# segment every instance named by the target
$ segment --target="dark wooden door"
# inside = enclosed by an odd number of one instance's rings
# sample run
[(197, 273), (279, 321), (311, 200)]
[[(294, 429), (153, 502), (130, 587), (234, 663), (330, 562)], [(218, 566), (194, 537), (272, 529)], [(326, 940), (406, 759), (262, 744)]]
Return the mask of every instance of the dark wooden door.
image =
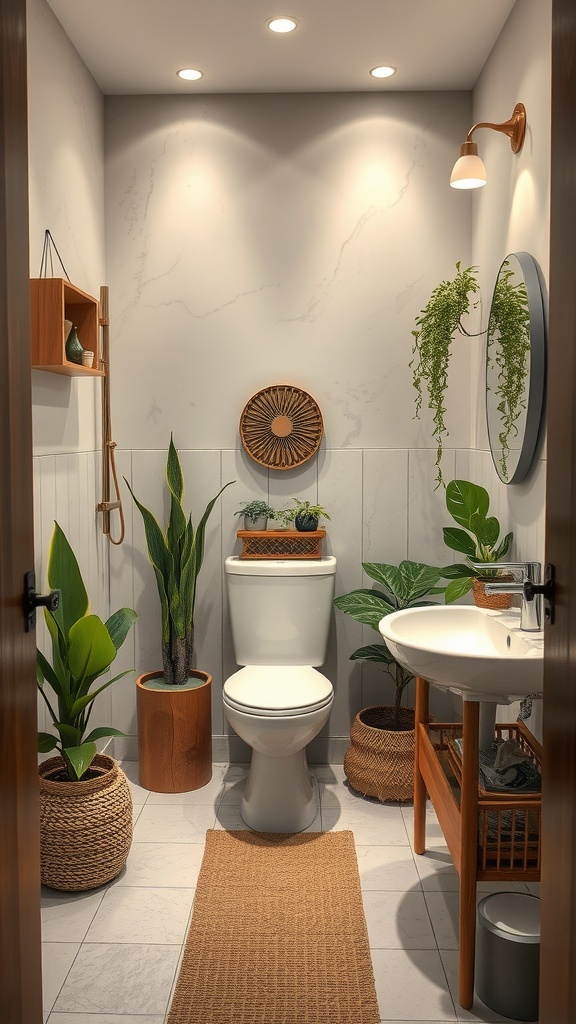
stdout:
[(548, 462), (546, 532), (546, 558), (557, 567), (556, 623), (546, 630), (545, 651), (543, 837), (541, 981), (541, 1024), (573, 1024), (576, 1020), (576, 562), (576, 142), (574, 130), (574, 98), (576, 94), (576, 5), (573, 0), (553, 0), (552, 77), (551, 229), (548, 403)]
[(25, 572), (33, 568), (32, 440), (31, 433), (31, 379), (29, 349), (27, 97), (25, 0), (1, 0), (0, 7), (0, 1020), (6, 1024), (38, 1024), (42, 1021), (37, 756), (36, 752), (37, 706), (34, 660), (34, 632), (25, 633), (22, 606)]

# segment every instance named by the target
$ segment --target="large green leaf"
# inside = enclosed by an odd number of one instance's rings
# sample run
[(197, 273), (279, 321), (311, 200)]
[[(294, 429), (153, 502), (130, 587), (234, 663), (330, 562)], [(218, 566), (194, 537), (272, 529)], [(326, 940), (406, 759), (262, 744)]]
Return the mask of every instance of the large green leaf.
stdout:
[(463, 563), (455, 563), (441, 568), (442, 579), (459, 579), (463, 577), (473, 577), (477, 575), (477, 571), (469, 564)]
[[(363, 563), (363, 567), (367, 574), (377, 582), (384, 586), (390, 597), (390, 603), (397, 608), (407, 607), (424, 595), (432, 592), (441, 577), (441, 569), (429, 565), (408, 560), (403, 560), (397, 567), (386, 563)], [(442, 593), (442, 588), (436, 591)]]
[(166, 473), (167, 483), (171, 493), (181, 506), (184, 490), (184, 480), (178, 453), (173, 442), (173, 435), (171, 434), (168, 452)]
[(83, 680), (87, 677), (96, 677), (108, 668), (116, 656), (116, 648), (102, 620), (96, 615), (89, 615), (75, 623), (70, 630), (70, 640), (69, 657), (70, 671), (76, 680)]
[(446, 604), (450, 604), (461, 597), (468, 593), (472, 587), (472, 578), (468, 576), (469, 577), (462, 577), (452, 580), (447, 587), (445, 593), (445, 600)]
[(445, 527), (443, 530), (443, 536), (445, 544), (451, 549), (464, 554), (473, 560), (478, 558), (476, 546), (474, 542), (470, 536), (462, 530), (455, 527)]
[(124, 478), (130, 492), (142, 516), (143, 521), (148, 552), (151, 563), (160, 573), (166, 582), (169, 577), (169, 569), (167, 561), (167, 555), (168, 551), (163, 533), (157, 521), (151, 512), (139, 502), (125, 477)]
[(65, 535), (57, 522), (55, 522), (49, 553), (48, 566), (48, 580), (50, 587), (61, 591), (61, 598), (59, 606), (52, 614), (55, 621), (59, 626), (64, 637), (68, 636), (71, 626), (87, 613), (89, 605), (88, 598), (76, 557)]
[(384, 616), (396, 610), (390, 603), (385, 596), (373, 590), (360, 589), (334, 599), (335, 606), (359, 622), (368, 625), (377, 630), (380, 619)]
[(358, 649), (350, 656), (350, 660), (365, 660), (378, 663), (393, 664), (395, 660), (387, 648), (384, 644), (374, 644), (364, 646)]
[(470, 529), (481, 545), (493, 549), (498, 541), (500, 530), (499, 521), (494, 517), (486, 517), (478, 513), (474, 513), (470, 519)]
[(94, 742), (98, 739), (106, 737), (121, 737), (126, 736), (126, 733), (111, 727), (100, 727), (91, 731), (89, 735), (85, 737), (84, 743)]
[(74, 781), (79, 781), (84, 774), (88, 769), (97, 752), (96, 745), (92, 742), (80, 744), (80, 746), (63, 748), (62, 754), (67, 766), (70, 778)]
[(465, 480), (453, 480), (446, 486), (446, 504), (448, 511), (457, 523), (467, 529), (471, 529), (471, 516), (477, 513), (486, 517), (489, 507), (489, 496), (487, 491), (481, 486)]
[(47, 753), (53, 750), (57, 747), (57, 738), (51, 734), (43, 732), (38, 732), (38, 753)]
[(138, 616), (134, 610), (129, 608), (122, 608), (117, 611), (106, 621), (105, 625), (114, 646), (117, 651), (122, 646), (131, 627), (136, 621)]
[(503, 556), (507, 553), (510, 547), (511, 543), (513, 539), (513, 533), (509, 532), (504, 538), (500, 545), (495, 549), (494, 554), (494, 561), (500, 561)]

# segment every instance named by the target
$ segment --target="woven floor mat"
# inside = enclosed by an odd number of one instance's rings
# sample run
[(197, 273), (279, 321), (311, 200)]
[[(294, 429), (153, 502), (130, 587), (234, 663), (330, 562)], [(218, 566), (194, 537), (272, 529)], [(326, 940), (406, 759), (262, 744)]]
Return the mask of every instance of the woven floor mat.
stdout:
[(198, 881), (191, 924), (167, 1024), (379, 1024), (379, 1016), (353, 836), (351, 831), (291, 835), (210, 830)]

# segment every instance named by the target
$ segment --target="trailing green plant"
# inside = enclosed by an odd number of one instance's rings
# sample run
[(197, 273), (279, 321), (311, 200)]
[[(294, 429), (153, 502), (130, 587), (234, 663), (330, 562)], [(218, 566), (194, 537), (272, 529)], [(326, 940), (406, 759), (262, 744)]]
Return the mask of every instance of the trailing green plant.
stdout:
[[(486, 563), (499, 562), (508, 551), (513, 539), (513, 532), (508, 533), (500, 540), (501, 529), (497, 518), (489, 515), (489, 495), (484, 487), (465, 480), (453, 480), (446, 486), (446, 508), (459, 527), (443, 527), (443, 537), (447, 546), (453, 550), (466, 555), (468, 562), (447, 567), (443, 571), (445, 578), (450, 577), (451, 581), (447, 586), (445, 596), (446, 603), (450, 603), (470, 592), (473, 578), (491, 576), (490, 570), (478, 570), (473, 563)], [(496, 575), (497, 571), (493, 570), (491, 575)]]
[[(430, 595), (444, 594), (446, 588), (438, 585), (444, 574), (443, 569), (405, 559), (398, 566), (382, 563), (362, 563), (362, 568), (382, 589), (358, 589), (334, 599), (334, 605), (357, 621), (372, 628), (379, 633), (378, 624), (383, 617), (402, 608), (430, 605), (436, 602), (423, 599)], [(379, 663), (384, 666), (395, 682), (394, 723), (392, 727), (396, 729), (400, 727), (400, 712), (403, 693), (414, 676), (395, 660), (384, 641), (360, 647), (350, 656), (350, 660), (362, 660)]]
[(274, 518), (275, 514), (275, 510), (265, 501), (259, 499), (255, 499), (248, 502), (241, 502), (241, 508), (234, 513), (236, 515), (242, 515), (252, 520), (253, 522), (262, 517), (270, 518)]
[(151, 512), (139, 502), (125, 477), (126, 483), (143, 519), (148, 553), (155, 574), (161, 608), (162, 650), (164, 682), (169, 685), (185, 685), (191, 668), (194, 645), (194, 612), (198, 578), (203, 562), (206, 524), (218, 498), (233, 481), (229, 481), (208, 504), (196, 529), (193, 528), (191, 514), (187, 517), (183, 508), (184, 481), (180, 460), (171, 435), (167, 459), (166, 480), (170, 494), (170, 511), (165, 533)]
[(448, 371), (451, 345), (456, 333), (467, 334), (462, 325), (462, 317), (470, 310), (470, 297), (479, 290), (476, 267), (461, 268), (461, 263), (456, 262), (456, 276), (451, 280), (442, 281), (433, 291), (427, 304), (416, 319), (416, 329), (412, 331), (413, 339), (413, 358), (409, 365), (413, 370), (413, 385), (417, 392), (415, 418), (419, 420), (426, 390), (428, 398), (428, 406), (433, 412), (433, 436), (436, 441), (436, 481), (438, 486), (443, 483), (441, 464), (444, 439), (448, 434), (445, 422), (445, 393), (448, 381)]
[[(44, 754), (56, 749), (63, 758), (70, 782), (79, 781), (88, 770), (97, 752), (96, 740), (125, 734), (111, 727), (99, 727), (86, 734), (94, 700), (102, 692), (132, 670), (127, 670), (108, 680), (93, 691), (93, 684), (109, 669), (137, 616), (131, 608), (121, 608), (104, 623), (98, 615), (89, 613), (89, 601), (76, 557), (60, 526), (55, 521), (48, 559), (48, 582), (51, 589), (60, 591), (59, 605), (53, 610), (43, 609), (52, 645), (52, 665), (38, 648), (36, 654), (37, 683), (57, 735), (45, 732), (38, 733), (38, 751)], [(57, 707), (47, 694), (46, 687), (50, 687), (56, 697)]]
[(288, 528), (293, 524), (296, 514), (296, 509), (290, 508), (284, 509), (274, 510), (273, 520), (279, 524), (280, 528)]
[(500, 424), (498, 438), (501, 451), (498, 462), (503, 480), (508, 480), (508, 458), (510, 450), (510, 439), (518, 435), (517, 420), (526, 406), (527, 357), (530, 350), (530, 315), (527, 290), (524, 280), (514, 283), (514, 273), (509, 267), (509, 262), (505, 261), (500, 270), (493, 294), (488, 326), (487, 349), (487, 368), (496, 367), (497, 379), (496, 395)]

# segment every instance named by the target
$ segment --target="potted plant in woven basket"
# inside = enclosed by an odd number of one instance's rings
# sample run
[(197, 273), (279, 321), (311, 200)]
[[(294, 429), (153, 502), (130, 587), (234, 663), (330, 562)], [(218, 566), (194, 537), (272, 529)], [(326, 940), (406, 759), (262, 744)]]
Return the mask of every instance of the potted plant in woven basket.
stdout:
[(465, 480), (453, 480), (446, 486), (446, 508), (458, 526), (443, 528), (444, 541), (449, 548), (467, 556), (468, 562), (451, 566), (445, 573), (449, 573), (451, 580), (446, 589), (445, 600), (450, 603), (463, 596), (472, 589), (474, 601), (477, 606), (492, 609), (505, 609), (510, 607), (511, 599), (509, 594), (486, 594), (484, 584), (497, 576), (500, 580), (512, 579), (511, 575), (501, 570), (478, 569), (475, 564), (499, 563), (510, 548), (513, 536), (511, 531), (501, 539), (501, 529), (497, 518), (489, 515), (489, 495), (484, 487)]
[[(403, 695), (414, 676), (395, 660), (385, 643), (381, 642), (358, 648), (351, 656), (351, 660), (363, 660), (379, 663), (395, 682), (395, 700), (393, 706), (376, 706), (365, 708), (357, 714), (351, 727), (350, 744), (345, 754), (344, 769), (351, 786), (364, 795), (374, 797), (381, 801), (392, 800), (408, 801), (413, 799), (414, 759), (414, 709), (402, 706)], [(371, 627), (379, 633), (378, 624), (384, 616), (402, 608), (434, 604), (425, 597), (444, 593), (445, 588), (438, 585), (445, 570), (424, 564), (405, 560), (397, 566), (381, 563), (363, 563), (363, 570), (383, 589), (359, 589), (334, 599), (335, 606), (358, 621)]]
[(59, 605), (52, 610), (45, 608), (45, 617), (52, 644), (52, 663), (37, 649), (37, 683), (56, 732), (39, 732), (39, 752), (59, 751), (58, 755), (42, 762), (39, 767), (40, 793), (41, 881), (50, 887), (68, 891), (89, 889), (104, 884), (117, 875), (125, 863), (132, 841), (132, 800), (126, 776), (111, 756), (97, 752), (96, 741), (103, 737), (124, 735), (112, 727), (98, 727), (88, 732), (90, 716), (97, 696), (127, 673), (123, 672), (94, 688), (94, 684), (110, 667), (136, 618), (133, 609), (121, 608), (104, 623), (96, 614), (89, 614), (88, 598), (76, 558), (61, 528), (55, 523), (48, 561), (48, 581), (51, 588), (60, 591)]
[(156, 792), (187, 792), (200, 788), (210, 781), (212, 773), (211, 674), (192, 667), (194, 647), (194, 616), (198, 577), (203, 563), (206, 524), (219, 496), (234, 480), (226, 484), (208, 504), (195, 530), (183, 507), (184, 481), (179, 457), (171, 435), (167, 459), (166, 480), (170, 496), (170, 514), (164, 532), (155, 517), (136, 497), (127, 480), (125, 481), (142, 516), (148, 553), (155, 575), (161, 609), (161, 641), (163, 669), (143, 673), (136, 679), (138, 738), (139, 782), (143, 787)]

